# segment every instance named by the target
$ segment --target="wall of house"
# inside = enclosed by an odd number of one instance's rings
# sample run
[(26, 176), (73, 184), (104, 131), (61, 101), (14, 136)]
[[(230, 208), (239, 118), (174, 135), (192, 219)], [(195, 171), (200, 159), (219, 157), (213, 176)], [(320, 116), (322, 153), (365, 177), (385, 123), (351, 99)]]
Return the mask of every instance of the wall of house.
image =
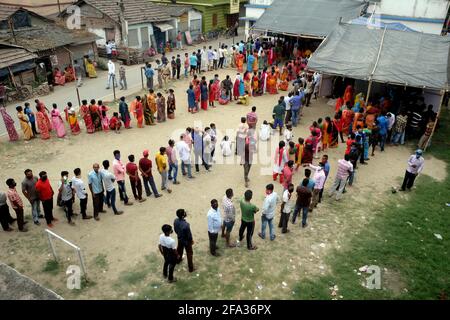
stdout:
[[(153, 28), (152, 24), (138, 24), (134, 25), (128, 25), (128, 46), (132, 48), (142, 48), (146, 49), (152, 45), (151, 39), (153, 35)], [(147, 29), (146, 33), (143, 29)], [(137, 35), (137, 40), (136, 38)]]
[(85, 55), (89, 55), (91, 57), (97, 57), (97, 47), (94, 41), (93, 43), (89, 43), (71, 46), (68, 47), (69, 50), (72, 51), (73, 59), (76, 60), (82, 60), (82, 59)]
[[(227, 4), (225, 5), (218, 5), (213, 7), (195, 6), (193, 7), (198, 10), (202, 13), (202, 26), (203, 32), (208, 32), (220, 28), (226, 29), (227, 27), (226, 18), (226, 14), (229, 13), (229, 5)], [(213, 26), (213, 17), (215, 13), (217, 16), (217, 25)]]

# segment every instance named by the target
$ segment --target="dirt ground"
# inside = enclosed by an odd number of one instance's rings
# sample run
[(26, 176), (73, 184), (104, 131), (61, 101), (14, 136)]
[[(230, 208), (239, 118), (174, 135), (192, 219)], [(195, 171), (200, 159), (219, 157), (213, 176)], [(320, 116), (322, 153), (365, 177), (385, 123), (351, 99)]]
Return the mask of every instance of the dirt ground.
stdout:
[[(211, 274), (211, 268), (218, 274), (218, 283), (231, 284), (236, 288), (223, 296), (213, 296), (198, 292), (190, 298), (199, 298), (264, 299), (289, 298), (291, 291), (282, 289), (304, 278), (327, 272), (323, 259), (330, 250), (338, 250), (347, 243), (348, 236), (362, 231), (371, 218), (371, 208), (395, 197), (409, 197), (401, 194), (392, 195), (390, 189), (401, 181), (412, 147), (388, 147), (384, 153), (376, 152), (367, 165), (359, 168), (354, 185), (339, 203), (326, 197), (310, 217), (309, 227), (303, 231), (296, 224), (286, 236), (277, 231), (277, 239), (273, 242), (261, 240), (256, 234), (260, 229), (260, 217), (257, 218), (254, 242), (260, 249), (250, 253), (244, 248), (221, 250), (223, 256), (215, 260), (208, 256), (207, 213), (211, 199), (216, 198), (221, 200), (227, 188), (233, 187), (236, 200), (244, 194), (243, 168), (237, 164), (216, 164), (209, 173), (202, 170), (192, 182), (181, 177), (181, 184), (173, 187), (173, 194), (164, 193), (161, 199), (150, 198), (146, 202), (123, 208), (126, 214), (115, 217), (110, 210), (98, 221), (77, 219), (74, 228), (66, 223), (61, 208), (56, 208), (54, 214), (60, 220), (52, 230), (81, 247), (86, 259), (88, 276), (95, 284), (77, 293), (67, 290), (65, 268), (52, 273), (44, 271), (45, 264), (52, 257), (44, 231), (45, 225), (34, 226), (30, 220), (29, 232), (25, 234), (16, 231), (11, 233), (0, 232), (0, 260), (8, 264), (66, 298), (96, 299), (127, 298), (126, 291), (140, 291), (146, 284), (155, 282), (164, 287), (160, 273), (162, 259), (157, 253), (157, 245), (162, 223), (172, 224), (178, 208), (186, 208), (195, 240), (194, 255), (200, 282), (202, 273)], [(213, 121), (221, 132), (236, 129), (240, 118), (249, 112), (252, 105), (256, 105), (260, 123), (271, 118), (272, 109), (279, 95), (252, 98), (250, 106), (246, 107), (233, 103), (193, 115), (187, 112), (186, 92), (188, 80), (171, 83), (177, 98), (176, 119), (155, 126), (123, 131), (119, 136), (112, 132), (87, 135), (82, 126), (83, 134), (59, 139), (54, 136), (48, 141), (37, 140), (17, 143), (1, 142), (0, 159), (2, 169), (0, 173), (1, 189), (5, 190), (4, 180), (13, 176), (20, 185), (24, 169), (31, 168), (35, 174), (45, 169), (55, 190), (60, 171), (80, 167), (85, 181), (93, 163), (113, 159), (112, 150), (120, 149), (125, 163), (126, 155), (133, 154), (139, 159), (143, 149), (149, 149), (153, 157), (161, 145), (166, 147), (169, 137), (178, 140), (179, 134), (185, 127), (201, 124), (205, 127)], [(332, 114), (334, 107), (327, 105), (327, 99), (319, 99), (306, 108), (299, 127), (294, 128), (294, 139), (305, 137), (312, 121)], [(265, 165), (255, 164), (250, 173), (250, 187), (254, 192), (253, 202), (262, 207), (265, 184), (272, 182), (271, 176), (261, 174), (261, 168), (272, 168), (270, 163)], [(157, 271), (144, 276), (143, 282), (120, 288), (116, 285), (124, 273), (136, 270), (145, 262), (145, 256), (150, 256)], [(260, 276), (263, 289), (239, 289), (242, 278), (230, 275), (232, 269), (248, 278), (248, 263), (258, 261), (262, 272)], [(440, 180), (445, 178), (445, 163), (427, 156), (424, 173)], [(343, 155), (345, 146), (341, 143), (337, 149), (327, 150), (332, 171), (324, 189), (331, 187), (336, 170), (337, 160)], [(75, 254), (58, 243), (58, 248), (64, 266), (77, 261)], [(197, 277), (186, 272), (186, 263), (176, 269), (178, 278)], [(221, 79), (227, 74), (234, 78), (235, 70), (218, 71)], [(293, 176), (296, 185), (303, 177), (303, 169)], [(176, 297), (176, 287), (166, 288), (170, 293), (167, 298)], [(275, 148), (275, 144), (259, 143), (259, 148)], [(274, 273), (276, 279), (285, 279), (286, 286), (277, 280), (269, 280)], [(160, 189), (160, 176), (154, 171), (157, 185)], [(238, 225), (233, 231), (232, 238), (237, 238)], [(276, 183), (276, 191), (281, 195), (282, 187)], [(221, 157), (220, 148), (216, 148), (216, 158)], [(27, 204), (26, 215), (30, 217), (30, 208)], [(131, 196), (131, 188), (127, 183), (127, 193)], [(89, 213), (92, 214), (92, 202), (89, 202)], [(74, 212), (79, 212), (77, 199)], [(210, 72), (206, 79), (212, 78), (214, 73)], [(45, 100), (47, 106), (52, 102)]]

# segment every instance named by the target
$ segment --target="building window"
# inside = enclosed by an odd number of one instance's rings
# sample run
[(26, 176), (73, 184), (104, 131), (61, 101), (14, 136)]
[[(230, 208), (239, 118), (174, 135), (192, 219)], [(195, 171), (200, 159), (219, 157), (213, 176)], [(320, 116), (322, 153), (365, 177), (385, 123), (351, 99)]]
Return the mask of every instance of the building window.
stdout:
[(218, 17), (216, 13), (215, 12), (212, 16), (212, 26), (215, 27), (216, 27), (218, 23), (217, 19), (218, 21)]
[(130, 29), (128, 33), (128, 46), (131, 47), (138, 47), (140, 46), (139, 42), (138, 29)]
[(239, 3), (239, 0), (233, 0), (233, 4), (236, 5), (240, 4)]

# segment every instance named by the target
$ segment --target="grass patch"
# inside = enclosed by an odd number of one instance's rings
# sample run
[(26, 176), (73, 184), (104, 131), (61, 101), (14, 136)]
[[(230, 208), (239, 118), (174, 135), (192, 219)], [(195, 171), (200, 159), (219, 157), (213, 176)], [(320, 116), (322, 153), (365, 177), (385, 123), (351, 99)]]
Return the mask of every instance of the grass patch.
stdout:
[(42, 271), (53, 275), (57, 275), (60, 270), (60, 263), (59, 265), (58, 261), (52, 260), (48, 260), (45, 264)]
[(109, 263), (107, 260), (107, 256), (104, 254), (99, 254), (94, 258), (94, 262), (96, 266), (103, 270), (108, 270)]
[[(447, 299), (450, 295), (450, 208), (446, 207), (450, 188), (450, 167), (447, 165), (447, 177), (444, 182), (439, 182), (428, 176), (420, 176), (415, 189), (405, 197), (400, 193), (392, 195), (392, 199), (379, 208), (371, 208), (371, 214), (375, 217), (357, 237), (352, 237), (344, 250), (331, 252), (324, 260), (331, 268), (331, 272), (316, 279), (303, 281), (297, 284), (294, 290), (296, 299), (332, 299), (330, 287), (337, 285), (339, 289), (335, 298), (352, 299)], [(450, 150), (446, 142), (450, 134), (450, 127), (443, 124), (449, 122), (449, 115), (446, 111), (442, 116), (440, 129), (433, 140), (433, 144), (428, 153), (450, 164)], [(362, 286), (369, 274), (365, 273), (358, 275), (358, 269), (365, 265), (378, 265), (381, 269), (381, 290), (370, 290)], [(440, 234), (444, 240), (437, 239), (433, 234)]]

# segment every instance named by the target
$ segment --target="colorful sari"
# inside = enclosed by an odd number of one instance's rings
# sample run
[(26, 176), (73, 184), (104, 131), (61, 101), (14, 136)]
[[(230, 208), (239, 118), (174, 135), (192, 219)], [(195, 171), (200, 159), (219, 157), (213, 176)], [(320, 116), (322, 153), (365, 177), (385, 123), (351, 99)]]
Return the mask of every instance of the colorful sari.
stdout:
[(286, 66), (283, 66), (282, 71), (280, 76), (280, 80), (283, 81), (287, 80), (289, 74), (288, 70)]
[(17, 141), (19, 138), (19, 136), (14, 126), (14, 121), (11, 117), (7, 112), (5, 107), (0, 107), (0, 112), (2, 115), (9, 137), (10, 141)]
[(60, 113), (58, 109), (53, 109), (51, 112), (51, 113), (53, 128), (55, 128), (57, 136), (60, 138), (61, 138), (65, 137), (66, 133), (64, 123)]
[(149, 101), (150, 95), (144, 95), (142, 101), (143, 108), (144, 112), (144, 115), (145, 125), (153, 125), (154, 123), (154, 119), (153, 114), (150, 108), (150, 103)]
[(98, 107), (100, 108), (99, 109), (101, 117), (101, 122), (103, 131), (109, 131), (109, 119), (107, 115), (107, 111), (110, 109), (107, 106), (103, 105)]
[(95, 130), (96, 131), (101, 131), (102, 129), (101, 117), (98, 106), (94, 104), (95, 105), (89, 105), (89, 110), (92, 120)]
[(50, 120), (50, 118), (46, 108), (45, 107), (44, 105), (42, 108), (42, 111), (44, 115), (47, 125), (49, 133), (50, 132), (51, 132), (53, 128), (52, 123)]
[(88, 135), (89, 134), (91, 134), (95, 132), (95, 127), (93, 123), (90, 111), (88, 106), (87, 105), (83, 105), (81, 106), (80, 107), (80, 116), (83, 118)]
[(89, 78), (96, 78), (97, 76), (96, 70), (94, 65), (92, 61), (90, 59), (86, 58), (84, 60), (86, 71), (88, 75)]
[(75, 112), (70, 112), (69, 110), (68, 117), (68, 123), (69, 123), (72, 134), (73, 135), (77, 135), (81, 132), (80, 127), (78, 121), (77, 116)]
[(267, 74), (267, 91), (271, 94), (278, 94), (277, 85), (277, 79), (276, 75), (271, 72)]
[(286, 91), (288, 90), (289, 84), (288, 80), (282, 80), (278, 85), (278, 89), (281, 91)]
[(340, 124), (341, 120), (335, 119), (333, 119), (332, 122), (332, 128), (330, 138), (330, 148), (335, 148), (338, 146), (339, 140)]
[(342, 111), (342, 120), (341, 118), (342, 124), (342, 132), (347, 135), (349, 134), (349, 130), (353, 120), (354, 114), (352, 110), (348, 109)]
[(58, 69), (57, 69), (53, 72), (54, 82), (57, 85), (64, 86), (66, 79), (63, 73)]
[(355, 112), (353, 123), (353, 127), (352, 125), (353, 132), (357, 131), (357, 126), (360, 126), (362, 129), (364, 125), (364, 117), (363, 113), (357, 112), (356, 114)]
[(335, 113), (339, 112), (344, 103), (344, 99), (341, 97), (340, 97), (336, 100), (335, 109)]
[(236, 56), (236, 63), (237, 71), (242, 73), (243, 71), (244, 59), (244, 55), (239, 53)]
[(261, 77), (259, 82), (260, 84), (260, 93), (263, 94), (266, 92), (266, 82), (267, 74), (266, 72), (262, 72)]
[(244, 78), (244, 95), (246, 90), (250, 95), (252, 92), (251, 78), (250, 73), (247, 73), (245, 77)]
[(326, 150), (328, 146), (329, 142), (330, 135), (329, 134), (329, 124), (326, 120), (323, 124), (322, 131), (322, 144), (323, 150)]
[(352, 102), (353, 104), (353, 87), (350, 85), (348, 85), (345, 90), (343, 100), (344, 98), (344, 103), (347, 103), (347, 105), (351, 105)]
[(18, 112), (17, 116), (19, 120), (21, 126), (22, 132), (23, 130), (24, 138), (25, 140), (29, 140), (33, 137), (33, 133), (31, 128), (29, 124), (29, 121), (27, 117), (24, 113), (23, 110), (22, 112)]
[(240, 84), (241, 80), (239, 75), (234, 82), (233, 90), (233, 94), (234, 100), (237, 100), (240, 95)]
[(142, 102), (135, 100), (134, 107), (134, 112), (136, 116), (137, 122), (137, 127), (139, 128), (143, 128), (144, 117), (144, 113), (143, 106)]
[(39, 108), (37, 113), (36, 114), (36, 119), (37, 127), (39, 128), (40, 134), (41, 139), (45, 140), (50, 138), (49, 129), (45, 115), (43, 111), (46, 109)]
[(67, 82), (71, 82), (75, 80), (75, 72), (73, 67), (67, 67), (64, 73), (66, 83)]
[(162, 96), (156, 99), (157, 109), (157, 121), (160, 122), (165, 122), (166, 120), (166, 109), (165, 111), (166, 105), (165, 98)]
[(170, 119), (174, 119), (175, 117), (176, 104), (175, 95), (173, 94), (169, 94), (167, 98), (167, 117)]
[(252, 90), (253, 96), (255, 96), (260, 95), (260, 90), (259, 77), (256, 75), (254, 75), (252, 79)]

